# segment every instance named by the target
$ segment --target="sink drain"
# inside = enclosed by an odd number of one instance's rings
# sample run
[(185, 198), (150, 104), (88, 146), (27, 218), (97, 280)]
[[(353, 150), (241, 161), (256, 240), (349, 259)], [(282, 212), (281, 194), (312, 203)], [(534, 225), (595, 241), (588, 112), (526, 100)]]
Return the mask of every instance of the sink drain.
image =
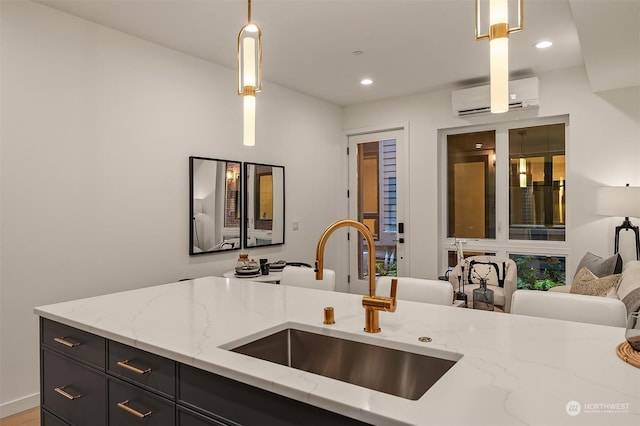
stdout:
[(432, 338), (423, 336), (424, 337), (419, 337), (418, 339), (420, 342), (427, 343), (432, 341)]

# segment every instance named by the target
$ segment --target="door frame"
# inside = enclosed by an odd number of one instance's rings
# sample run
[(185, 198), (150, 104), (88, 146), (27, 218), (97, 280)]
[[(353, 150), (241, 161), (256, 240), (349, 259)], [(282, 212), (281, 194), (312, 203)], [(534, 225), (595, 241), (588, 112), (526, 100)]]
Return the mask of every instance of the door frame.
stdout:
[[(396, 140), (396, 155), (397, 223), (404, 223), (405, 234), (398, 233), (398, 238), (404, 238), (404, 244), (396, 243), (396, 258), (398, 275), (410, 276), (410, 256), (406, 230), (410, 229), (409, 220), (410, 203), (409, 198), (410, 190), (409, 151), (409, 122), (401, 124), (348, 130), (344, 132), (345, 151), (348, 152), (351, 138), (355, 137), (371, 135), (373, 140), (380, 140), (379, 135), (389, 132), (399, 132), (400, 136)], [(347, 268), (350, 277), (347, 287), (348, 292), (352, 293), (352, 285), (358, 277), (352, 273), (352, 265), (355, 261), (357, 269), (357, 246), (347, 241), (347, 251), (348, 255)], [(356, 156), (356, 152), (351, 152), (346, 156), (347, 188), (351, 192), (356, 186), (356, 171), (352, 164), (351, 155)], [(357, 220), (357, 196), (354, 192), (347, 198), (348, 210), (348, 218)]]

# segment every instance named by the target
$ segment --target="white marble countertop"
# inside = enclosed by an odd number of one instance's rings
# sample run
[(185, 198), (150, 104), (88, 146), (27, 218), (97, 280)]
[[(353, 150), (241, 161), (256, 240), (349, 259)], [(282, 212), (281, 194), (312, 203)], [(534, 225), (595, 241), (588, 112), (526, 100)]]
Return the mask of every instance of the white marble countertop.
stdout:
[[(396, 313), (380, 313), (381, 334), (368, 334), (363, 331), (364, 319), (361, 296), (215, 277), (156, 286), (34, 308), (38, 315), (277, 393), (375, 424), (504, 425), (640, 425), (640, 370), (620, 360), (616, 354), (616, 346), (624, 340), (624, 329), (403, 301), (399, 301)], [(293, 323), (319, 330), (324, 334), (340, 336), (425, 353), (444, 351), (462, 355), (461, 359), (416, 402), (227, 351), (219, 346), (280, 326), (285, 323)], [(327, 306), (334, 306), (336, 325), (323, 325), (323, 309)], [(425, 344), (417, 341), (420, 336), (432, 337), (432, 342)]]

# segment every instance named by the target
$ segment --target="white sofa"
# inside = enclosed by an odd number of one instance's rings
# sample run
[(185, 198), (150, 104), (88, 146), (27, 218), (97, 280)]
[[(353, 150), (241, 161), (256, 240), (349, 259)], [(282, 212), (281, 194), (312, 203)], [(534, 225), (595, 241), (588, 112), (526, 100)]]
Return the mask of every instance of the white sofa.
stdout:
[(614, 326), (625, 327), (628, 314), (640, 310), (640, 261), (634, 260), (625, 264), (616, 292), (609, 297), (593, 296), (570, 293), (571, 285), (555, 287), (546, 292), (542, 292), (527, 290), (517, 290), (512, 296), (512, 313), (526, 315), (568, 320)]
[(617, 299), (606, 297), (592, 296), (555, 292), (551, 293), (533, 290), (516, 290), (512, 296), (511, 309), (511, 314), (532, 316), (555, 319), (605, 325), (621, 327), (626, 327), (626, 309), (624, 303)]

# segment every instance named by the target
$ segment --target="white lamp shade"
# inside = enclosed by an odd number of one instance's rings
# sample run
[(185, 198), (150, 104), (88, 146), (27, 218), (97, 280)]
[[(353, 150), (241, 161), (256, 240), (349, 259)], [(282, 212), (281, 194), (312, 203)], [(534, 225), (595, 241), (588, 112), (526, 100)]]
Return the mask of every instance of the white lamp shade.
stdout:
[(256, 23), (247, 23), (241, 30), (238, 37), (238, 95), (244, 95), (246, 86), (254, 89), (254, 92), (260, 92), (262, 88), (262, 46), (261, 29)]
[(491, 0), (489, 5), (490, 21), (490, 26), (498, 23), (508, 22), (508, 0)]
[(247, 95), (248, 96), (244, 96), (244, 117), (243, 144), (246, 146), (255, 146), (255, 131), (256, 101), (256, 97)]
[[(490, 79), (491, 101), (491, 113), (503, 113), (509, 111), (509, 105), (508, 98), (509, 94), (508, 67), (508, 31), (504, 37), (490, 38)], [(508, 28), (508, 0), (490, 0), (489, 10), (490, 16), (489, 22), (490, 26), (506, 23)]]
[(640, 187), (618, 186), (620, 187), (599, 187), (597, 193), (597, 214), (605, 216), (626, 217), (635, 217), (640, 218)]
[(508, 76), (509, 72), (508, 65), (508, 38), (502, 37), (490, 41), (490, 80), (491, 102), (491, 113), (503, 113), (509, 111), (509, 81)]

